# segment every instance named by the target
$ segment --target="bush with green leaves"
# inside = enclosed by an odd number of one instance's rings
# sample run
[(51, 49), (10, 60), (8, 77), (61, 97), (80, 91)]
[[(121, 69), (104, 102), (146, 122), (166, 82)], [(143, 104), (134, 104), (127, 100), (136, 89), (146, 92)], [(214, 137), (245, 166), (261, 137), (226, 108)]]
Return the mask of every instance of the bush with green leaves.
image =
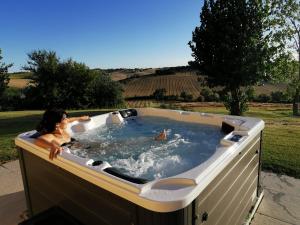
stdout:
[(271, 92), (271, 101), (275, 103), (284, 103), (291, 102), (291, 98), (290, 100), (287, 94), (282, 92), (283, 91), (274, 91), (276, 92)]
[(10, 88), (12, 87), (8, 88), (4, 91), (4, 92), (1, 99), (0, 111), (10, 111), (23, 109), (24, 105), (24, 97), (23, 92), (21, 89), (15, 88)]
[(205, 97), (200, 94), (197, 99), (198, 102), (204, 102), (205, 101)]
[(117, 82), (113, 81), (109, 75), (105, 74), (97, 74), (91, 82), (88, 88), (89, 97), (90, 105), (96, 107), (119, 107), (124, 105), (124, 100), (122, 94), (122, 89), (121, 85)]
[(180, 97), (184, 100), (182, 101), (190, 102), (188, 101), (193, 101), (193, 95), (192, 94), (188, 94), (184, 91), (182, 91), (180, 95)]
[(254, 99), (256, 102), (267, 103), (271, 101), (271, 97), (269, 95), (265, 94), (260, 94)]
[(205, 87), (201, 90), (200, 94), (204, 97), (204, 101), (209, 102), (218, 102), (220, 99), (219, 94), (215, 92), (211, 89), (209, 87)]
[(166, 96), (166, 89), (164, 88), (160, 88), (162, 89), (157, 89), (153, 92), (152, 97), (157, 100), (160, 101), (160, 100), (164, 100)]

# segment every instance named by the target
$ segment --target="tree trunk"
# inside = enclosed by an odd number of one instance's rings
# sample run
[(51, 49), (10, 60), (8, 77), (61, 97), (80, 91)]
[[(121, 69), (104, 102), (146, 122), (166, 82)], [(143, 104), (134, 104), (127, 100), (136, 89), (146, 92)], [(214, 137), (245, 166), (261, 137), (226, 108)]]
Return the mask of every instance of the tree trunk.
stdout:
[(299, 112), (299, 103), (300, 105), (299, 100), (299, 87), (297, 87), (293, 101), (293, 114), (294, 116), (298, 116), (300, 115)]
[(231, 105), (230, 110), (230, 114), (232, 115), (236, 115), (240, 116), (242, 114), (241, 109), (241, 107), (239, 95), (239, 90), (237, 89), (231, 91), (232, 101), (230, 104)]
[(297, 84), (295, 94), (293, 101), (293, 114), (294, 116), (298, 116), (300, 115), (299, 111), (299, 107), (300, 101), (299, 102), (300, 86), (300, 48), (299, 46), (298, 53), (298, 67), (299, 65), (298, 71), (299, 75)]

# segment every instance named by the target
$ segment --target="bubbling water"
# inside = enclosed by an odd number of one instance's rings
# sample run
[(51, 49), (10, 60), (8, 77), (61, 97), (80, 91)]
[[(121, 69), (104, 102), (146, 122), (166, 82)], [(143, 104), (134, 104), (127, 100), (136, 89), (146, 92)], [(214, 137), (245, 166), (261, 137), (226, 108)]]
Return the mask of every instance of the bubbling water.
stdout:
[[(122, 172), (131, 176), (145, 178), (150, 180), (172, 176), (186, 171), (200, 164), (205, 161), (214, 153), (219, 142), (224, 135), (220, 131), (220, 127), (214, 126), (176, 121), (165, 118), (146, 116), (148, 117), (138, 117), (126, 120), (123, 124), (119, 125), (111, 124), (102, 126), (84, 133), (76, 136), (75, 138), (85, 145), (89, 145), (89, 148), (83, 149), (71, 150), (73, 154), (77, 155), (81, 157), (90, 158), (109, 162), (112, 166), (117, 168)], [(167, 140), (163, 141), (157, 141), (153, 138), (158, 135), (165, 128), (167, 132)]]

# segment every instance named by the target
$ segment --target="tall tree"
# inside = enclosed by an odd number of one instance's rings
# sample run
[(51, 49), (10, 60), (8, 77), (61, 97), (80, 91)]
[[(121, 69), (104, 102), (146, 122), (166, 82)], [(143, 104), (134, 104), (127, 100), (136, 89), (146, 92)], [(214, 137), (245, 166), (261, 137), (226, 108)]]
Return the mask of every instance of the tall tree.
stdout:
[(29, 107), (32, 107), (40, 109), (46, 107), (56, 106), (57, 102), (59, 99), (58, 94), (59, 96), (58, 83), (60, 82), (57, 77), (57, 73), (59, 65), (60, 60), (54, 51), (38, 50), (27, 54), (28, 58), (27, 65), (22, 68), (32, 73), (32, 82), (31, 80), (32, 85), (28, 87), (26, 94), (28, 99), (32, 99), (32, 105)]
[(2, 96), (5, 90), (8, 86), (9, 81), (8, 68), (9, 68), (14, 64), (6, 64), (3, 62), (2, 61), (3, 57), (1, 55), (2, 51), (0, 48), (0, 97)]
[(209, 86), (221, 86), (226, 96), (224, 99), (225, 105), (233, 115), (241, 115), (247, 108), (247, 95), (245, 90), (249, 87), (266, 78), (265, 75), (265, 63), (268, 53), (267, 47), (263, 35), (263, 20), (265, 15), (260, 2), (256, 0), (205, 0), (200, 17), (201, 22), (200, 26), (195, 28), (192, 39), (189, 43), (194, 61), (190, 62), (190, 65), (195, 67), (204, 75)]
[(276, 48), (278, 53), (273, 59), (274, 69), (270, 74), (277, 80), (284, 80), (288, 82), (289, 88), (293, 95), (293, 115), (299, 115), (300, 93), (300, 0), (273, 0), (271, 1), (266, 1), (266, 6), (269, 10), (269, 14), (267, 32), (270, 37), (270, 47)]

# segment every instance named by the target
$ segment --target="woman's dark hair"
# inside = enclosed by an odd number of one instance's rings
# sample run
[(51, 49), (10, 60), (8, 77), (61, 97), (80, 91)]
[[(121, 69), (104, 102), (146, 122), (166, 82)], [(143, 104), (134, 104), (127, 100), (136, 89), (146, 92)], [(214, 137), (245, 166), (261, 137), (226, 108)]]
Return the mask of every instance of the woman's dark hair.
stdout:
[(49, 109), (44, 112), (42, 120), (41, 120), (36, 129), (36, 130), (42, 134), (50, 133), (54, 131), (56, 127), (56, 124), (61, 122), (65, 114), (66, 115), (68, 114), (62, 109)]

